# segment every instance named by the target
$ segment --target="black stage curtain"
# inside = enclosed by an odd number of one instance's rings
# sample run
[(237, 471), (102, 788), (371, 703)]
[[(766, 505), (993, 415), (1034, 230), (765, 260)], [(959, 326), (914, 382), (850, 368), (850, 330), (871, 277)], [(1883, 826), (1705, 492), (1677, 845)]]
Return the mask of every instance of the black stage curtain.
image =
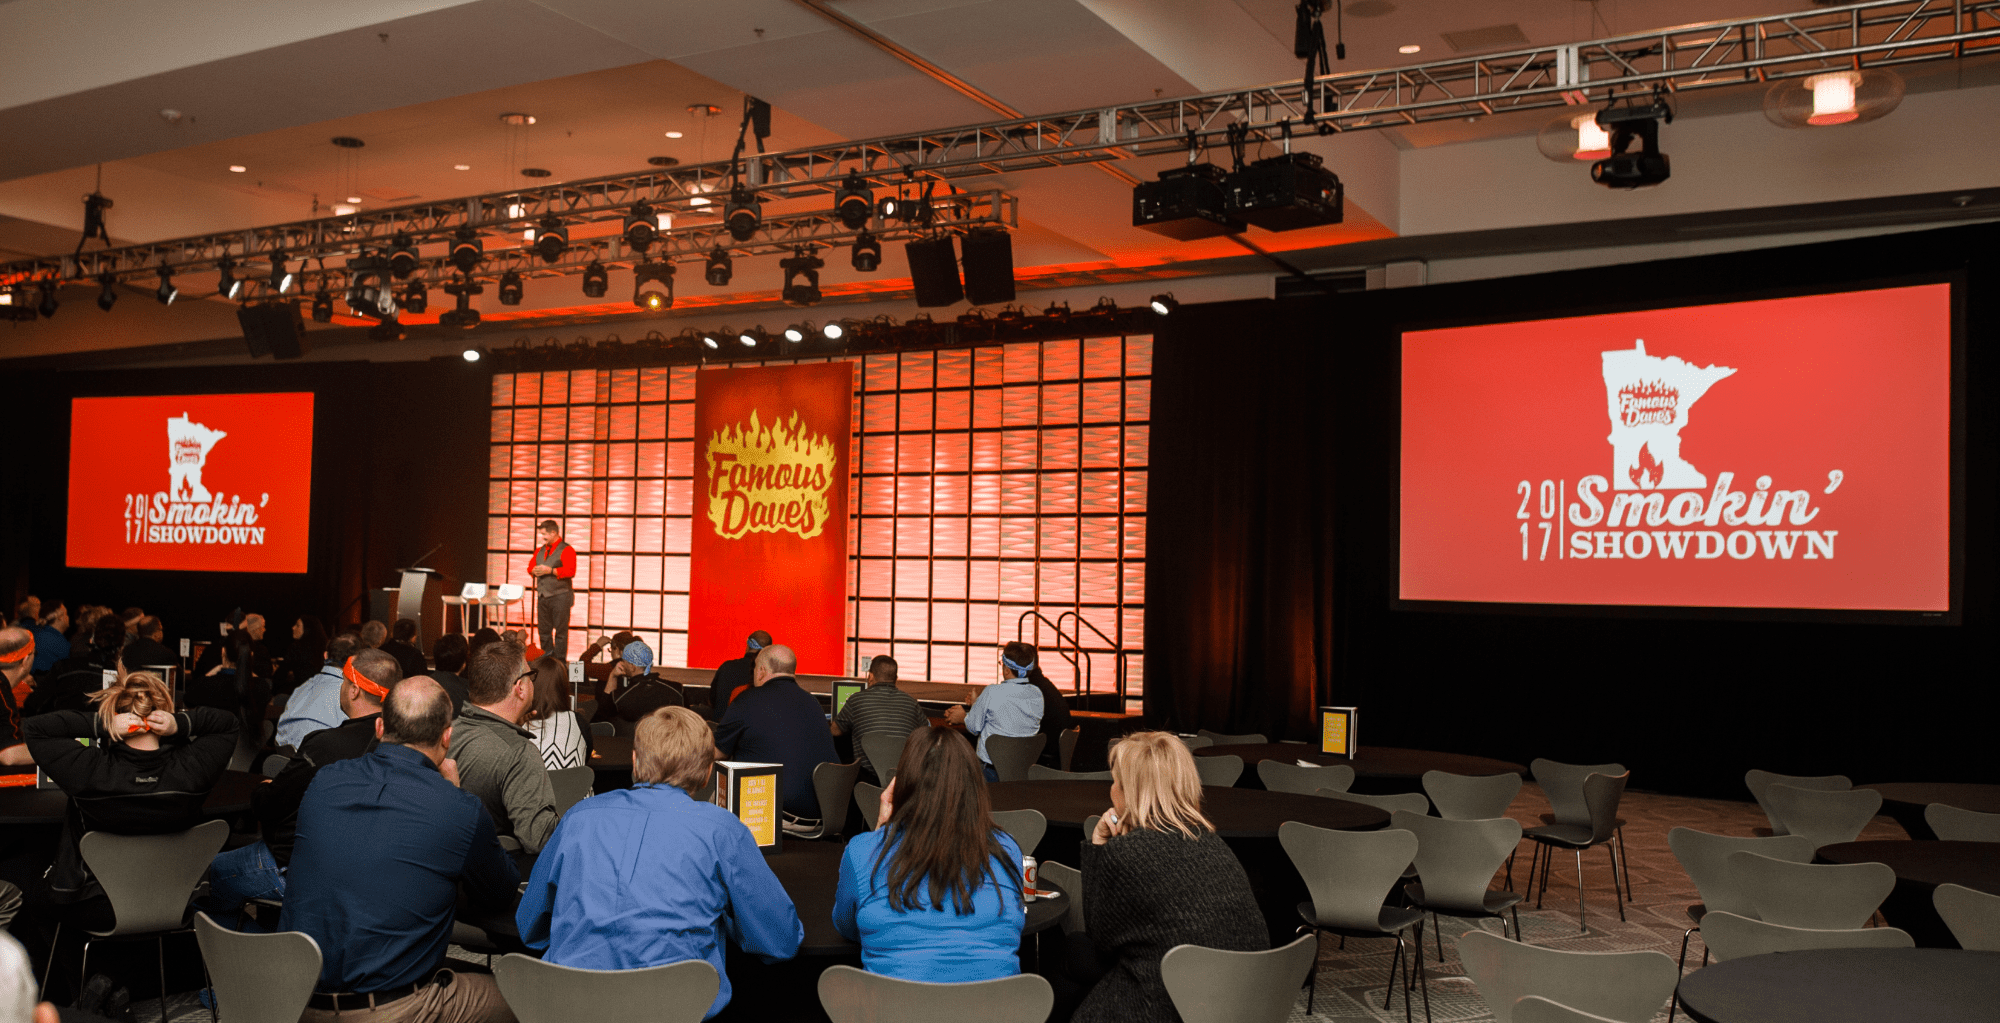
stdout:
[[(1533, 276), (1311, 298), (1180, 307), (1161, 326), (1155, 352), (1147, 597), (1146, 710), (1171, 726), (1313, 739), (1315, 704), (1358, 704), (1361, 744), (1468, 752), (1527, 764), (1532, 758), (1627, 764), (1638, 788), (1744, 799), (1743, 771), (1754, 767), (1799, 775), (1845, 773), (1855, 781), (1942, 780), (2000, 782), (1988, 728), (2000, 709), (2000, 691), (1985, 680), (2000, 659), (1994, 602), (1996, 491), (1995, 343), (2000, 341), (2000, 229), (1984, 225)], [(1582, 315), (1646, 305), (1698, 304), (1861, 285), (1935, 272), (1962, 274), (1960, 542), (1963, 624), (1952, 626), (1456, 612), (1396, 608), (1400, 332), (1402, 326)]]

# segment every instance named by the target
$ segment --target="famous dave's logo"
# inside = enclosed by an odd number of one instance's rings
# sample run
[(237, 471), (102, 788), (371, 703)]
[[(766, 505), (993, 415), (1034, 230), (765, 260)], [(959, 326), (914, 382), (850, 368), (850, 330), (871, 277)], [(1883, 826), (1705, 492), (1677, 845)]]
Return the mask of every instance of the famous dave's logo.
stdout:
[(165, 420), (168, 445), (168, 489), (148, 495), (136, 494), (126, 496), (126, 542), (136, 543), (264, 545), (266, 528), (258, 524), (260, 511), (270, 502), (266, 492), (257, 503), (245, 502), (236, 495), (212, 494), (202, 481), (209, 454), (229, 434), (192, 421), (186, 413)]
[(747, 423), (725, 425), (707, 439), (704, 454), (707, 470), (706, 516), (719, 537), (735, 540), (753, 532), (792, 532), (805, 539), (819, 535), (830, 517), (828, 495), (838, 472), (833, 441), (809, 432), (796, 410), (784, 423), (763, 424), (754, 409)]

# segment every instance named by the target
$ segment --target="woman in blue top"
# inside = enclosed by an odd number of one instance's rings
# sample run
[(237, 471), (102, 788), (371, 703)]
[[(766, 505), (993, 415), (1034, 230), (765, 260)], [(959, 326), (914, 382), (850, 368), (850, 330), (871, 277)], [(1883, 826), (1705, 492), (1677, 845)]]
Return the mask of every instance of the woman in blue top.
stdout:
[(853, 838), (845, 849), (832, 920), (840, 934), (859, 943), (867, 970), (902, 979), (930, 982), (980, 981), (1018, 974), (1018, 950), (1025, 921), (1019, 845), (992, 823), (989, 799), (972, 745), (952, 730), (939, 728), (914, 731), (900, 757), (893, 782), (882, 794), (878, 829)]

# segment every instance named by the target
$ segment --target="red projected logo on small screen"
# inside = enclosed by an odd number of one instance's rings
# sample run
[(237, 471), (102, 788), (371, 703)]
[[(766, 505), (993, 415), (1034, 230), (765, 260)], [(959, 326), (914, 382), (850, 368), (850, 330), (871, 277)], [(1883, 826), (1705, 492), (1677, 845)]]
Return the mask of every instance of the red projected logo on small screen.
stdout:
[(1950, 285), (1936, 285), (1416, 332), (1403, 335), (1400, 592), (1402, 599), (1479, 602), (1939, 611), (1949, 607), (1950, 382)]
[(310, 393), (79, 398), (73, 400), (66, 561), (70, 567), (92, 568), (297, 573), (307, 570), (314, 395)]

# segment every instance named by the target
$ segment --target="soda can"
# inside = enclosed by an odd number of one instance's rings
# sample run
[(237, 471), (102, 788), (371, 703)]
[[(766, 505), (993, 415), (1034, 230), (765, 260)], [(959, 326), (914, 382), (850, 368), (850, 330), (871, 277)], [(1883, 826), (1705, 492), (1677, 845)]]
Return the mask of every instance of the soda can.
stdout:
[[(1036, 884), (1036, 874), (1038, 862), (1033, 855), (1024, 855), (1022, 870), (1024, 889), (1033, 889)], [(1033, 901), (1034, 896), (1024, 890), (1024, 901)]]

